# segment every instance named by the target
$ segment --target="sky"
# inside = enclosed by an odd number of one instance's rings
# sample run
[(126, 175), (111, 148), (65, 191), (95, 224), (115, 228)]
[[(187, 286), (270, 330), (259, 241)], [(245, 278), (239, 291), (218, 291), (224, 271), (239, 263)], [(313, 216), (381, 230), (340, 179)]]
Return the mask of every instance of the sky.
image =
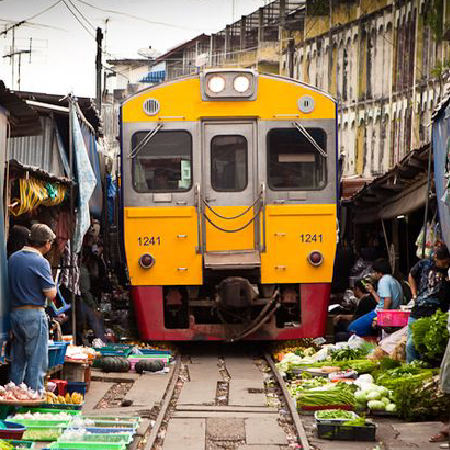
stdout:
[[(31, 53), (22, 53), (20, 57), (20, 90), (66, 95), (69, 91), (80, 97), (95, 97), (95, 60), (96, 54), (95, 29), (101, 26), (105, 35), (103, 60), (115, 58), (139, 58), (138, 50), (149, 46), (161, 53), (202, 33), (208, 34), (220, 31), (228, 24), (268, 3), (268, 0), (59, 0), (0, 0), (0, 33), (5, 31), (15, 22), (27, 20), (26, 24), (14, 28), (15, 51), (29, 51), (31, 42)], [(12, 71), (11, 58), (3, 56), (10, 54), (13, 34), (11, 30), (0, 36), (0, 78), (11, 90), (19, 90), (19, 55), (14, 56), (14, 86), (12, 82)], [(40, 13), (51, 7), (47, 12)]]

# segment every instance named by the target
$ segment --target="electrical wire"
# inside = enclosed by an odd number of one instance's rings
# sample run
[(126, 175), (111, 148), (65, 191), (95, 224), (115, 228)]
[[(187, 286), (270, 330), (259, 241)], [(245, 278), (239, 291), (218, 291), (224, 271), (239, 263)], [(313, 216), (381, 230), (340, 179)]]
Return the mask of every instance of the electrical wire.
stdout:
[(11, 30), (16, 27), (18, 27), (30, 21), (39, 16), (52, 9), (62, 2), (64, 0), (59, 0), (54, 3), (45, 9), (35, 14), (27, 19), (22, 20), (17, 22), (2, 32), (1, 31), (0, 36), (5, 35)]
[(94, 31), (96, 30), (96, 26), (95, 28), (90, 21), (89, 21), (72, 0), (67, 0), (78, 13), (84, 20), (93, 30)]
[(154, 25), (159, 25), (178, 29), (182, 29), (192, 31), (202, 31), (204, 30), (195, 29), (188, 27), (163, 22), (153, 21), (131, 14), (119, 11), (100, 8), (84, 0), (76, 0), (79, 2), (99, 11), (120, 15), (148, 23)]
[(62, 0), (64, 5), (66, 6), (66, 7), (73, 16), (79, 23), (88, 34), (94, 39), (95, 39), (95, 37), (94, 35), (86, 26), (80, 19), (72, 9), (71, 9), (66, 1), (67, 0)]

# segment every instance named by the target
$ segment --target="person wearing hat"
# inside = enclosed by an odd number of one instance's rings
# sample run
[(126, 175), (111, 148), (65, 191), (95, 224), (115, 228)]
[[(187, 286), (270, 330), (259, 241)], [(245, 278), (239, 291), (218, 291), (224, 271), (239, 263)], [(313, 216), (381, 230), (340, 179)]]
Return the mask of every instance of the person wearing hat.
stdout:
[(56, 297), (57, 292), (49, 263), (43, 256), (49, 251), (56, 236), (48, 226), (43, 224), (35, 224), (31, 227), (30, 236), (30, 245), (12, 254), (8, 263), (11, 304), (11, 330), (13, 335), (12, 346), (11, 371), (10, 375), (11, 381), (17, 385), (23, 382), (29, 387), (38, 392), (44, 392), (44, 378), (46, 374), (48, 365), (48, 323), (45, 311), (47, 299), (52, 300)]

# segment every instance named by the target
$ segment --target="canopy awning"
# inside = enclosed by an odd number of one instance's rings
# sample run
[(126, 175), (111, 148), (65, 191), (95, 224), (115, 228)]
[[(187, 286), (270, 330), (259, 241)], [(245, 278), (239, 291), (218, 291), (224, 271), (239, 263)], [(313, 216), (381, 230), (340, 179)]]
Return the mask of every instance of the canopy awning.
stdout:
[(420, 149), (411, 151), (400, 163), (384, 175), (365, 185), (357, 194), (353, 195), (350, 203), (354, 206), (354, 223), (369, 223), (377, 220), (394, 218), (400, 215), (407, 215), (425, 205), (428, 194), (427, 174), (430, 146), (428, 145)]

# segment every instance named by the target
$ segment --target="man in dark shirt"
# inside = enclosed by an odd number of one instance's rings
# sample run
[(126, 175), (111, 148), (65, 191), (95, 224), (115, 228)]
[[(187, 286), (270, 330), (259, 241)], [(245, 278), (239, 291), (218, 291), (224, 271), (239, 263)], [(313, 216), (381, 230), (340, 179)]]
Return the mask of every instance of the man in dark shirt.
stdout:
[(435, 253), (432, 259), (424, 259), (419, 261), (410, 271), (408, 280), (411, 288), (412, 297), (415, 301), (415, 305), (412, 309), (408, 322), (408, 336), (406, 348), (406, 354), (408, 363), (413, 361), (419, 357), (415, 349), (412, 337), (412, 325), (418, 318), (432, 316), (440, 308), (444, 313), (449, 309), (450, 293), (450, 284), (448, 276), (448, 271), (450, 264), (450, 253), (446, 247), (439, 247)]
[(333, 318), (333, 322), (336, 328), (336, 340), (347, 340), (350, 334), (348, 330), (348, 327), (351, 322), (359, 318), (372, 311), (377, 307), (377, 303), (373, 296), (366, 291), (366, 286), (370, 281), (358, 280), (355, 284), (353, 290), (354, 295), (359, 299), (358, 303), (353, 315), (339, 315)]

